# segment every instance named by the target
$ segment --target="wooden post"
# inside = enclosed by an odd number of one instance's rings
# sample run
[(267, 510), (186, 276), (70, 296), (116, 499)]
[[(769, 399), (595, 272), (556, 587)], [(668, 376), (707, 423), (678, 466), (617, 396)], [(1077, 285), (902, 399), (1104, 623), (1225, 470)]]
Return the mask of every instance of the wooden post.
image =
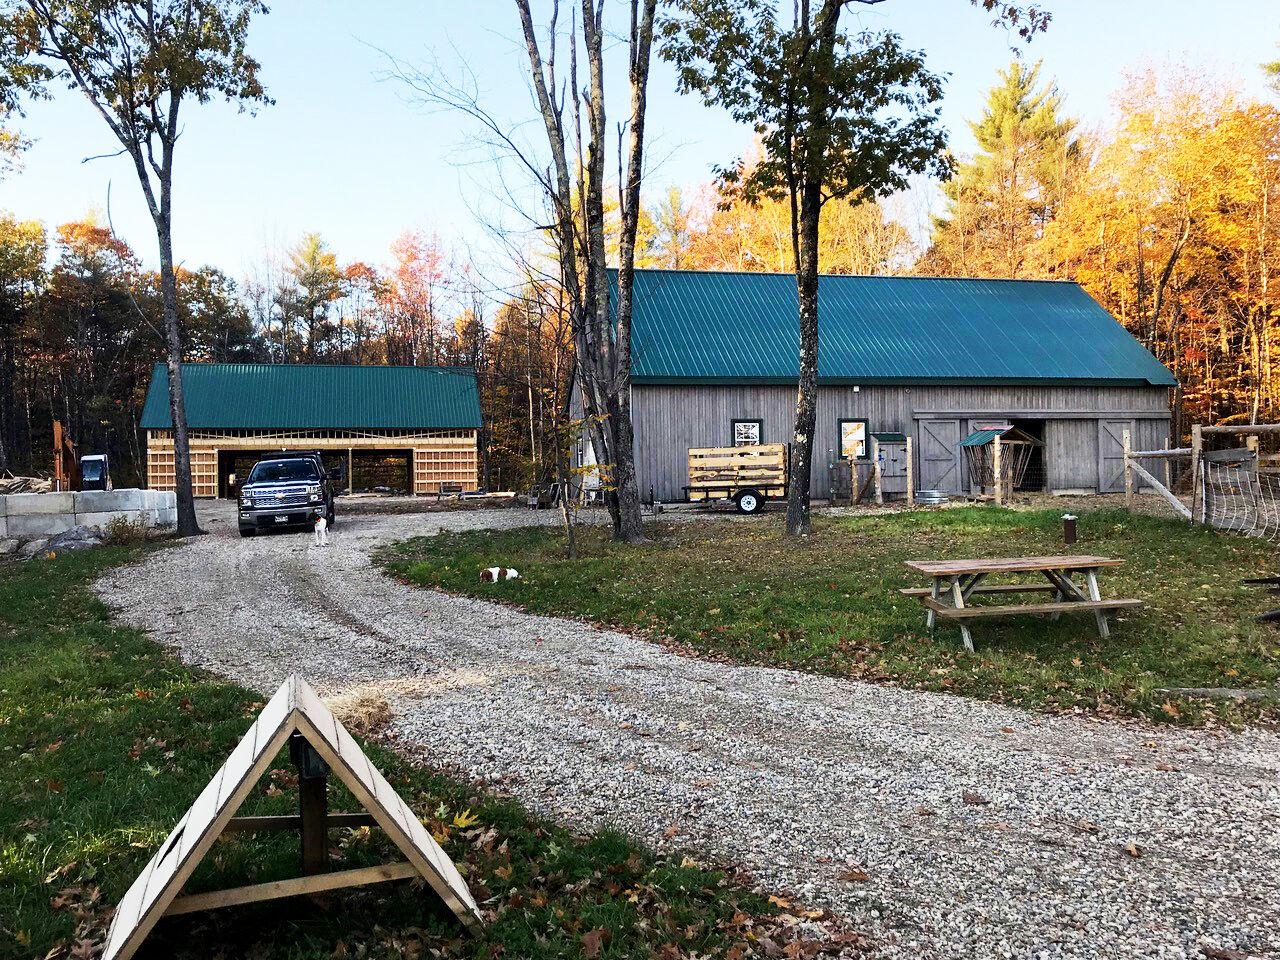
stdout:
[(993, 441), (993, 476), (995, 503), (1002, 506), (1004, 502), (1002, 459), (1002, 445), (1001, 438), (998, 434)]
[[(1172, 489), (1172, 462), (1171, 458), (1166, 456), (1163, 461), (1164, 482), (1165, 488)], [(1163, 449), (1167, 452), (1170, 448), (1170, 439), (1166, 436), (1163, 445)]]
[(327, 827), (328, 814), (327, 791), (328, 765), (301, 734), (295, 733), (290, 738), (290, 756), (299, 778), (300, 846), (302, 873), (309, 876), (327, 872), (328, 860)]
[(913, 452), (913, 442), (912, 438), (909, 434), (906, 439), (906, 491), (907, 503), (909, 507), (915, 507), (915, 478)]
[(1196, 524), (1202, 522), (1201, 513), (1204, 507), (1201, 471), (1201, 461), (1203, 450), (1203, 426), (1197, 423), (1192, 426), (1191, 482), (1192, 488), (1191, 523)]
[(884, 503), (883, 495), (882, 472), (879, 441), (875, 437), (871, 437), (871, 448), (873, 465), (875, 501), (879, 506)]
[(1132, 465), (1132, 447), (1131, 430), (1125, 429), (1122, 435), (1122, 440), (1124, 460), (1124, 478), (1126, 502), (1127, 508), (1132, 511), (1134, 503), (1134, 473)]
[(348, 447), (348, 487), (347, 492), (349, 495), (353, 493), (353, 448)]

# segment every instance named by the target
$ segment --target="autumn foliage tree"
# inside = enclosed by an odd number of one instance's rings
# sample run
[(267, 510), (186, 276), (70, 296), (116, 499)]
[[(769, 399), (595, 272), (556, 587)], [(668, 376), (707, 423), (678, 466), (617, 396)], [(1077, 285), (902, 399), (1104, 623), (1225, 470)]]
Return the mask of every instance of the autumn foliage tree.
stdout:
[(177, 281), (172, 236), (174, 166), (184, 104), (206, 102), (215, 96), (246, 107), (268, 101), (258, 77), (259, 64), (247, 52), (247, 31), (253, 15), (267, 12), (260, 0), (5, 0), (0, 11), (0, 104), (15, 107), (21, 94), (45, 97), (49, 82), (63, 82), (83, 95), (107, 126), (131, 162), (155, 228), (159, 252), (171, 415), (173, 424), (179, 536), (200, 533), (195, 514), (180, 362), (182, 354)]
[(1077, 279), (1173, 370), (1181, 385), (1174, 412), (1183, 428), (1188, 417), (1204, 422), (1280, 419), (1280, 401), (1274, 283), (1280, 259), (1280, 110), (1188, 71), (1140, 74), (1117, 97), (1117, 119), (1101, 144), (1080, 187), (1046, 231), (1044, 257), (1058, 275)]

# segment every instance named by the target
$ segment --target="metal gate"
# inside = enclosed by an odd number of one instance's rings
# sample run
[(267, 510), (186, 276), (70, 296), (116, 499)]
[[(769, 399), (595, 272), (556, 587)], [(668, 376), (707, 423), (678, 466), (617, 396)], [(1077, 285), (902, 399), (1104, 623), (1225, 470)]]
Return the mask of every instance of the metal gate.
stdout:
[(919, 490), (937, 490), (948, 493), (959, 493), (961, 489), (960, 444), (960, 419), (933, 419), (918, 421), (920, 472)]

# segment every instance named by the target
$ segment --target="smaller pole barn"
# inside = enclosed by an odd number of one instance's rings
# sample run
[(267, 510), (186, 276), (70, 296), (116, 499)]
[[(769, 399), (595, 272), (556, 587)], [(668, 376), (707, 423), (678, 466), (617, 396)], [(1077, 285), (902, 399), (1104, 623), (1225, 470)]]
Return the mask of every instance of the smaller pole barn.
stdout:
[[(185, 363), (182, 370), (195, 497), (232, 497), (230, 477), (244, 480), (256, 459), (286, 451), (320, 451), (329, 470), (347, 491), (378, 487), (420, 494), (475, 491), (478, 487), (478, 435), (481, 418), (476, 378), (472, 368), (454, 367)], [(173, 436), (166, 365), (155, 364), (140, 426), (146, 431), (148, 486), (159, 491), (175, 489)]]
[[(1015, 428), (1035, 441), (1021, 490), (1118, 493), (1124, 489), (1123, 435), (1127, 430), (1136, 449), (1158, 449), (1169, 440), (1171, 374), (1114, 318), (1074, 282), (823, 275), (819, 284), (819, 392), (812, 481), (814, 497), (827, 498), (839, 460), (869, 461), (876, 433), (910, 436), (916, 489), (962, 495), (978, 488), (960, 444), (976, 431)], [(634, 284), (632, 402), (637, 478), (642, 497), (670, 502), (685, 499), (688, 449), (792, 442), (798, 374), (798, 298), (794, 275), (670, 270), (637, 270)]]

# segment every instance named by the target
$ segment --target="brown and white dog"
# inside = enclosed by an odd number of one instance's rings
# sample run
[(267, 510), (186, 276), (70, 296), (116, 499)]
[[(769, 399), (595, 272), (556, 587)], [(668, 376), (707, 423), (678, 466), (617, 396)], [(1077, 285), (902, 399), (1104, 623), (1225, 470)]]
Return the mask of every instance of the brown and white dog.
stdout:
[(481, 573), (481, 579), (485, 582), (496, 582), (500, 580), (511, 580), (520, 578), (518, 572), (514, 568), (491, 567), (484, 569)]
[(318, 546), (327, 546), (329, 543), (327, 532), (328, 523), (324, 515), (316, 518), (314, 529), (313, 540), (313, 545)]

